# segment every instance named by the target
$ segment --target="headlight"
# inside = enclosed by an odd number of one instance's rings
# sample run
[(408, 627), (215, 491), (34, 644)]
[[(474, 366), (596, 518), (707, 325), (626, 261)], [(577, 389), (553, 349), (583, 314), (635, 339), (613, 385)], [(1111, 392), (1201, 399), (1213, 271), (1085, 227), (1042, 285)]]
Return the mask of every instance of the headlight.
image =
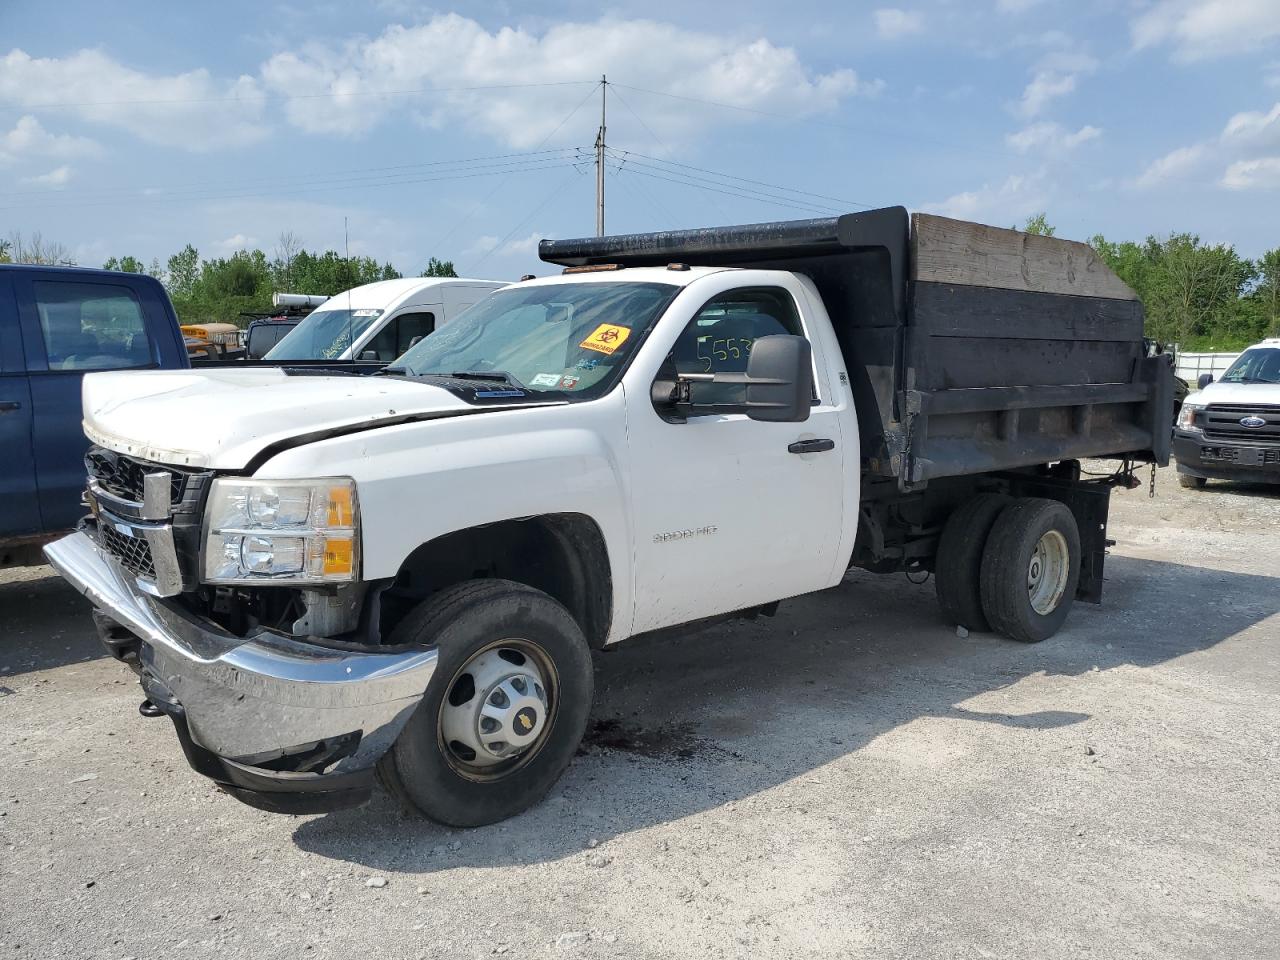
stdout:
[(1198, 430), (1194, 422), (1196, 412), (1203, 409), (1203, 405), (1184, 402), (1181, 407), (1176, 425), (1178, 429), (1185, 430)]
[(355, 482), (347, 478), (292, 481), (216, 478), (212, 484), (204, 519), (203, 580), (210, 583), (260, 583), (265, 581), (316, 584), (349, 582), (357, 578), (359, 557), (358, 516)]

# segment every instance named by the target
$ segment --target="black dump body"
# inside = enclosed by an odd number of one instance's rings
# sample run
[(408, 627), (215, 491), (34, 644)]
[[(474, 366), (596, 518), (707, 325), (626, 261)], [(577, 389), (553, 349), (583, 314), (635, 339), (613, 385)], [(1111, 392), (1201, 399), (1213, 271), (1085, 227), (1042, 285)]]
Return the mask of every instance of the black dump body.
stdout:
[(937, 478), (1015, 469), (1067, 459), (1098, 457), (1168, 462), (1173, 404), (1173, 375), (1167, 357), (1147, 357), (1143, 337), (1143, 310), (1135, 295), (1084, 244), (919, 214), (909, 220), (905, 208), (893, 207), (829, 218), (681, 231), (541, 242), (542, 260), (568, 266), (609, 263), (637, 266), (669, 263), (782, 269), (811, 277), (828, 309), (843, 351), (859, 417), (864, 472), (873, 477), (894, 478), (904, 490)]

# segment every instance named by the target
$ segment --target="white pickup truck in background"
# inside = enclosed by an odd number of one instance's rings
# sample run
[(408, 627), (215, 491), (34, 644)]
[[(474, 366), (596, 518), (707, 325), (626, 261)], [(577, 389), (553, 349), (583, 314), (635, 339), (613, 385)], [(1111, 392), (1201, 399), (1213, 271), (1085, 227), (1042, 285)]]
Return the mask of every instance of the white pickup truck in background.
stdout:
[[(407, 806), (444, 823), (475, 826), (513, 815), (538, 800), (571, 762), (587, 723), (593, 692), (591, 651), (643, 632), (743, 613), (771, 614), (779, 600), (837, 585), (851, 564), (877, 572), (933, 572), (945, 620), (1030, 643), (1054, 634), (1076, 598), (1100, 603), (1110, 487), (1135, 484), (1134, 462), (1167, 462), (1173, 374), (1165, 358), (1145, 355), (1141, 304), (1085, 245), (943, 219), (892, 208), (828, 219), (542, 244), (542, 258), (568, 269), (496, 291), (375, 376), (332, 376), (287, 369), (106, 373), (85, 378), (83, 423), (91, 440), (90, 517), (80, 531), (45, 548), (53, 566), (94, 603), (102, 642), (141, 676), (144, 714), (170, 716), (192, 766), (249, 804), (298, 813), (358, 804), (369, 796), (375, 773)], [(1115, 458), (1114, 476), (1083, 478), (1079, 457)]]
[(1184, 400), (1176, 423), (1173, 447), (1180, 485), (1191, 489), (1203, 488), (1209, 479), (1262, 483), (1280, 483), (1280, 337), (1261, 341), (1242, 352), (1217, 381), (1208, 373), (1199, 376), (1198, 389)]
[(264, 356), (266, 361), (340, 361), (357, 360), (391, 362), (424, 336), (448, 322), (505, 283), (498, 281), (430, 277), (385, 280), (362, 285), (329, 298), (319, 305)]

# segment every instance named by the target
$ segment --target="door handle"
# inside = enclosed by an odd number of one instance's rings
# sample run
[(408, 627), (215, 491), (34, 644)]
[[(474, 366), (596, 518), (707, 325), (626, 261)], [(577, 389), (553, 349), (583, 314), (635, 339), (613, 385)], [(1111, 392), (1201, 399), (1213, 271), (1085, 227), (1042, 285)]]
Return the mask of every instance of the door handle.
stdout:
[(13, 411), (20, 409), (21, 405), (20, 401), (0, 401), (0, 413)]
[(833, 439), (810, 439), (791, 443), (787, 448), (789, 453), (797, 454), (816, 453), (831, 451), (836, 447)]

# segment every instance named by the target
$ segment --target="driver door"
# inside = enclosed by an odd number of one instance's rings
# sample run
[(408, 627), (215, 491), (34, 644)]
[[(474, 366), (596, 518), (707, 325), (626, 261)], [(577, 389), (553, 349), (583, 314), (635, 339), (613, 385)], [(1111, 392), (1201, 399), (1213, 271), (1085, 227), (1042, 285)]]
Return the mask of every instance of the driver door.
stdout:
[[(738, 413), (692, 416), (682, 423), (667, 422), (659, 415), (647, 393), (628, 392), (629, 439), (635, 478), (632, 497), (635, 526), (635, 633), (752, 607), (831, 585), (842, 526), (844, 459), (840, 413), (832, 403), (827, 384), (819, 378), (809, 419), (803, 423), (758, 422)], [(792, 292), (780, 287), (735, 288), (705, 302), (680, 334), (668, 355), (678, 373), (744, 372), (755, 338), (780, 333), (807, 335)], [(706, 402), (734, 402), (739, 386), (709, 385), (714, 394)], [(821, 452), (792, 451), (797, 442), (817, 439), (832, 440), (832, 448)]]

